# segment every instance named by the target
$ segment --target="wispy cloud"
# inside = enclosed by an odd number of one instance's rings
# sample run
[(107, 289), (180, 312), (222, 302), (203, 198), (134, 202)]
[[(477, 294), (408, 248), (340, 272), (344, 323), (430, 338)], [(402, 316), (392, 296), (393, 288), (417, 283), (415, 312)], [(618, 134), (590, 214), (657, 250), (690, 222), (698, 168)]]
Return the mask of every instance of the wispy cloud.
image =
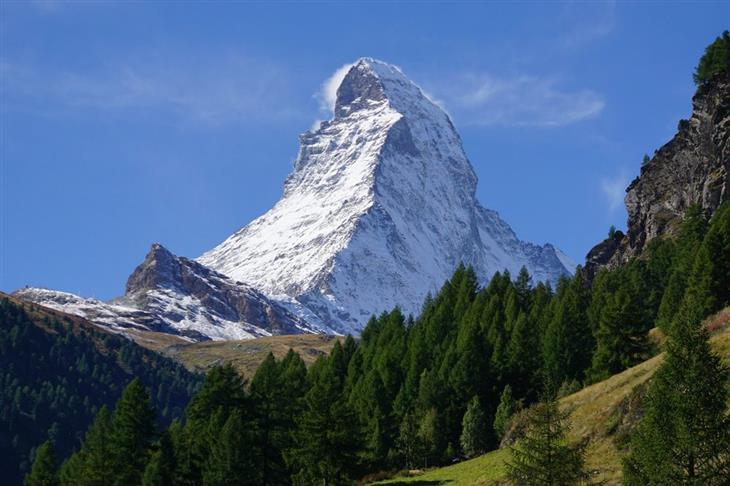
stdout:
[(630, 182), (628, 174), (625, 170), (621, 170), (620, 173), (610, 177), (603, 177), (600, 181), (600, 187), (606, 199), (610, 211), (613, 212), (622, 206), (624, 200), (626, 188)]
[(597, 116), (605, 108), (605, 101), (601, 95), (589, 89), (571, 89), (561, 86), (557, 79), (526, 75), (507, 77), (469, 73), (446, 84), (439, 83), (442, 89), (432, 88), (460, 123), (476, 125), (555, 127), (571, 124)]
[(346, 75), (353, 65), (352, 62), (341, 66), (329, 77), (322, 84), (319, 92), (315, 96), (318, 100), (322, 111), (330, 114), (334, 112), (335, 104), (336, 102), (337, 90)]
[(295, 113), (287, 99), (289, 77), (279, 66), (236, 55), (209, 61), (205, 64), (159, 59), (97, 66), (88, 70), (56, 70), (6, 62), (0, 63), (3, 97), (19, 106), (56, 114), (60, 112), (94, 110), (110, 112), (153, 110), (183, 121), (210, 124), (252, 121), (267, 121), (293, 117)]
[(606, 1), (602, 2), (569, 2), (563, 5), (562, 11), (555, 26), (564, 33), (557, 37), (556, 47), (566, 49), (580, 48), (609, 34), (614, 30), (616, 23), (616, 1)]

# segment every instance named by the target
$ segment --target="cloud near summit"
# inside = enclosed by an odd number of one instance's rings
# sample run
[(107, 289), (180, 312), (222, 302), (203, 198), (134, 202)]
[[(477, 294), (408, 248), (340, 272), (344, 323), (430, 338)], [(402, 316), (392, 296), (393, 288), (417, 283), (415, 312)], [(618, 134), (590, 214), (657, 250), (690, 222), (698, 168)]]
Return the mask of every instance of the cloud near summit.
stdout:
[(320, 90), (315, 96), (318, 100), (320, 105), (320, 109), (324, 112), (333, 113), (335, 107), (337, 92), (339, 86), (349, 70), (353, 65), (353, 63), (347, 63), (338, 68), (333, 74), (322, 83)]
[(459, 123), (471, 125), (504, 126), (560, 127), (596, 117), (602, 112), (606, 104), (603, 96), (593, 90), (584, 88), (576, 89), (565, 87), (556, 79), (529, 75), (521, 75), (510, 77), (502, 77), (489, 74), (475, 74), (471, 73), (458, 77), (447, 84), (437, 83), (432, 89), (449, 109)]

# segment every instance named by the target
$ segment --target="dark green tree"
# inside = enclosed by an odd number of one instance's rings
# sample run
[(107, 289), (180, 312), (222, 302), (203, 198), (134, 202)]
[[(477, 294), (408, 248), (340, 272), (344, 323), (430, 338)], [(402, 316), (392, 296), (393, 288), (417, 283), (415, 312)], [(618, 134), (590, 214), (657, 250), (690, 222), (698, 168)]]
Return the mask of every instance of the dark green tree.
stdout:
[(172, 486), (174, 483), (174, 477), (176, 465), (172, 440), (169, 431), (165, 431), (161, 434), (157, 449), (152, 454), (143, 474), (142, 486)]
[(528, 411), (526, 432), (524, 438), (511, 448), (511, 458), (507, 464), (508, 477), (516, 486), (566, 486), (579, 484), (585, 480), (587, 476), (584, 470), (584, 449), (566, 443), (565, 435), (568, 429), (567, 414), (559, 410), (558, 403), (553, 398), (535, 405)]
[(658, 327), (667, 333), (678, 311), (687, 287), (687, 281), (692, 271), (693, 262), (707, 230), (707, 222), (701, 207), (695, 204), (689, 207), (686, 213), (680, 229), (674, 257), (672, 263), (672, 271), (663, 294), (659, 308), (656, 323)]
[(558, 286), (556, 294), (551, 303), (550, 320), (545, 331), (542, 344), (543, 356), (543, 369), (545, 378), (552, 383), (561, 383), (566, 380), (582, 379), (591, 361), (591, 357), (594, 346), (594, 340), (588, 320), (587, 311), (590, 297), (589, 290), (584, 286), (585, 278), (580, 267), (571, 279), (562, 279)]
[(115, 476), (114, 465), (114, 460), (110, 443), (111, 439), (111, 415), (105, 406), (100, 409), (85, 436), (80, 450), (74, 454), (66, 461), (61, 469), (60, 480), (62, 485), (107, 486), (113, 482)]
[(711, 43), (706, 49), (704, 54), (700, 60), (693, 76), (694, 80), (697, 85), (702, 85), (710, 81), (716, 75), (730, 72), (730, 33), (726, 30)]
[(709, 223), (708, 228), (694, 262), (692, 279), (705, 279), (707, 298), (705, 311), (714, 312), (721, 309), (730, 304), (730, 202), (726, 202), (716, 211)]
[(634, 365), (647, 357), (648, 345), (647, 334), (648, 330), (641, 314), (640, 304), (628, 290), (621, 288), (610, 296), (602, 309), (596, 334), (597, 348), (593, 356), (593, 363), (591, 373), (592, 381), (599, 381)]
[(53, 446), (50, 441), (46, 441), (40, 446), (36, 452), (35, 458), (30, 473), (24, 478), (24, 486), (56, 486), (59, 484), (57, 466), (55, 454)]
[(489, 425), (478, 396), (474, 396), (468, 405), (462, 421), (462, 431), (460, 439), (461, 450), (466, 457), (474, 457), (483, 453), (487, 450), (489, 442), (488, 438), (489, 434)]
[(151, 452), (151, 447), (155, 437), (155, 428), (154, 424), (155, 414), (150, 402), (150, 397), (147, 391), (138, 379), (134, 379), (128, 384), (116, 406), (111, 422), (110, 450), (114, 473), (113, 484), (121, 486), (140, 483)]
[(262, 484), (281, 484), (286, 481), (288, 475), (283, 456), (283, 450), (289, 446), (289, 430), (285, 427), (289, 426), (286, 414), (287, 408), (284, 382), (281, 375), (281, 370), (273, 355), (269, 353), (257, 370), (251, 383), (251, 397), (254, 407), (256, 427), (256, 449), (262, 452), (257, 462), (262, 474)]
[(404, 462), (406, 469), (413, 469), (416, 460), (422, 457), (422, 445), (418, 431), (418, 420), (414, 413), (410, 412), (405, 415), (400, 426), (398, 441), (397, 442), (399, 453)]
[(506, 432), (511, 418), (517, 409), (517, 404), (512, 394), (512, 390), (510, 385), (506, 385), (501, 395), (499, 404), (496, 410), (493, 427), (499, 441), (501, 440)]
[(710, 348), (708, 331), (701, 325), (706, 309), (706, 290), (699, 281), (694, 281), (690, 286), (668, 336), (665, 359), (653, 378), (645, 403), (645, 415), (632, 438), (630, 454), (624, 462), (624, 483), (628, 485), (726, 485), (730, 474), (730, 418), (726, 415), (728, 370)]
[(232, 411), (248, 412), (250, 407), (249, 398), (245, 389), (246, 380), (229, 364), (222, 366), (218, 366), (209, 371), (203, 384), (192, 400), (186, 411), (187, 420), (184, 429), (172, 435), (178, 464), (177, 481), (187, 485), (201, 485), (204, 465), (211, 453), (211, 449), (218, 440), (218, 435)]
[(362, 449), (360, 424), (356, 415), (349, 406), (342, 392), (342, 381), (339, 376), (341, 362), (321, 360), (313, 365), (312, 376), (314, 383), (311, 389), (305, 396), (305, 408), (298, 420), (294, 438), (294, 445), (286, 455), (287, 463), (297, 472), (293, 478), (295, 484), (307, 485), (319, 482), (326, 485), (345, 484), (350, 482), (358, 469), (359, 457)]
[(440, 445), (443, 441), (441, 436), (442, 432), (438, 412), (436, 408), (431, 408), (424, 413), (419, 423), (418, 434), (419, 440), (422, 446), (424, 468), (428, 467), (430, 458), (436, 458)]
[(246, 429), (244, 420), (240, 410), (233, 410), (229, 416), (212, 446), (203, 471), (203, 486), (224, 486), (257, 485), (262, 484), (263, 477), (260, 470), (255, 463), (255, 457), (251, 452), (251, 440), (250, 435)]

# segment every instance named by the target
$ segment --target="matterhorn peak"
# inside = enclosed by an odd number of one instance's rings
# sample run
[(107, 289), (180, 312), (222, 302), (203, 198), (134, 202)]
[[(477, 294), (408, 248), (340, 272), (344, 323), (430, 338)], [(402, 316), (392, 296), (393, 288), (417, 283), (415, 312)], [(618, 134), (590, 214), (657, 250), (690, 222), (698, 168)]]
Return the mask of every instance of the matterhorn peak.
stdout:
[(333, 118), (300, 137), (300, 150), (279, 202), (272, 209), (199, 258), (199, 262), (281, 301), (314, 323), (344, 332), (359, 332), (371, 315), (399, 306), (406, 312), (417, 313), (426, 294), (439, 288), (461, 262), (472, 265), (483, 282), (505, 268), (515, 275), (524, 264), (536, 280), (554, 281), (573, 270), (562, 254), (550, 245), (538, 246), (520, 241), (496, 212), (484, 209), (475, 198), (477, 179), (449, 116), (397, 67), (371, 58), (361, 58), (350, 67), (338, 87)]
[(417, 98), (423, 96), (419, 88), (406, 77), (398, 67), (370, 58), (361, 58), (351, 67), (341, 82), (337, 90), (337, 95), (335, 103), (335, 117), (345, 117), (359, 109), (366, 109), (385, 101), (398, 104), (399, 98), (405, 95), (411, 98)]

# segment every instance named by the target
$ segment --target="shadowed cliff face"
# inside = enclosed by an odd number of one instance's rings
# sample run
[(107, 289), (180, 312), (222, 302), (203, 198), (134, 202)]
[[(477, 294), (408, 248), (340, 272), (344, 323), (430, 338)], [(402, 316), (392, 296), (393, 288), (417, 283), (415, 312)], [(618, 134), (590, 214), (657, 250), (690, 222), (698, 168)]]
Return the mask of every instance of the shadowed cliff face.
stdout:
[[(296, 334), (310, 329), (301, 320), (253, 289), (186, 258), (176, 256), (159, 244), (153, 244), (143, 263), (139, 265), (129, 277), (125, 295), (121, 301), (132, 306), (160, 314), (173, 322), (173, 326), (198, 327), (195, 321), (201, 321), (201, 326), (218, 326), (223, 328), (220, 332), (225, 339), (234, 334), (225, 327), (244, 326), (255, 337), (258, 330), (275, 334)], [(179, 301), (186, 302), (184, 306), (180, 306)]]
[(628, 214), (628, 229), (626, 235), (619, 234), (596, 245), (586, 256), (586, 267), (590, 277), (601, 267), (614, 268), (641, 254), (648, 242), (660, 235), (675, 236), (688, 208), (694, 204), (699, 204), (709, 218), (723, 202), (730, 199), (729, 177), (730, 167), (730, 76), (725, 74), (700, 87), (693, 98), (693, 109), (690, 120), (680, 120), (677, 134), (654, 154), (653, 158), (641, 167), (641, 174), (628, 186), (625, 201)]

